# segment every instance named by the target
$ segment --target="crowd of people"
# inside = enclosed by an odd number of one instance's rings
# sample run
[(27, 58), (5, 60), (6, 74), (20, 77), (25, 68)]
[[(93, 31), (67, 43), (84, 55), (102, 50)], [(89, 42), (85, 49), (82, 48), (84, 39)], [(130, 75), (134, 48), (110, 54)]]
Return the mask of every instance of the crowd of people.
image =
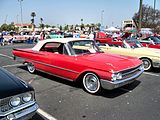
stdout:
[(94, 39), (98, 37), (105, 38), (105, 37), (112, 38), (114, 40), (121, 40), (128, 37), (140, 39), (145, 37), (152, 36), (160, 36), (160, 34), (157, 33), (153, 34), (143, 34), (139, 33), (125, 32), (121, 32), (117, 31), (108, 33), (103, 31), (103, 36), (99, 36), (99, 34), (96, 34), (100, 31), (90, 31), (92, 32), (84, 31), (77, 32), (77, 31), (68, 32), (64, 32), (58, 31), (59, 32), (54, 31), (50, 31), (32, 32), (23, 32), (17, 33), (12, 31), (10, 32), (6, 32), (2, 31), (4, 32), (0, 32), (0, 45), (11, 44), (14, 42), (18, 41), (23, 42), (25, 41), (27, 43), (35, 43), (40, 40), (42, 40), (54, 38), (64, 38), (68, 37), (79, 38), (85, 38)]

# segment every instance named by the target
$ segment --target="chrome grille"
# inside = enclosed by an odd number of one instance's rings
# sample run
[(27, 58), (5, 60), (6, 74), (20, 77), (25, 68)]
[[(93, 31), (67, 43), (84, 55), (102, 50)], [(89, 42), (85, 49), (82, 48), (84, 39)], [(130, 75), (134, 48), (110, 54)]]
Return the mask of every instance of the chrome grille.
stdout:
[(1, 100), (0, 101), (0, 110), (1, 112), (5, 112), (11, 109), (11, 106), (9, 106), (9, 102), (11, 98), (12, 97), (8, 97), (6, 98), (5, 98)]
[(121, 70), (122, 75), (122, 79), (126, 79), (131, 77), (135, 75), (141, 71), (140, 69), (139, 69), (141, 65), (138, 66), (130, 69), (129, 69), (122, 71)]
[[(12, 96), (11, 97), (3, 98), (5, 99), (0, 99), (0, 112), (3, 112), (1, 113), (6, 112), (12, 110), (13, 108), (17, 108), (15, 107), (13, 107), (10, 105), (10, 101), (12, 97), (15, 97), (15, 96)], [(25, 93), (21, 93), (23, 94), (15, 95), (18, 96), (21, 98), (21, 102), (20, 105), (17, 106), (17, 107), (23, 105), (23, 104), (27, 104), (28, 103), (24, 103), (22, 100), (22, 95)], [(34, 97), (34, 92), (30, 92), (33, 94), (33, 99), (30, 101), (35, 101), (35, 97), (34, 99), (35, 95)]]

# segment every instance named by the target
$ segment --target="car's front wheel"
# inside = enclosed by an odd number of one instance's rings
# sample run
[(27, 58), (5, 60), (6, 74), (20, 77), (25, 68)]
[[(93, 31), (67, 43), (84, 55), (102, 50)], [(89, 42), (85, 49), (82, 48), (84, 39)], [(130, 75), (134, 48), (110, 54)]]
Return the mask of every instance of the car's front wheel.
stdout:
[(141, 60), (142, 60), (144, 67), (145, 72), (146, 71), (150, 71), (152, 68), (152, 64), (150, 60), (146, 58), (142, 58)]
[(83, 78), (83, 84), (84, 88), (88, 93), (95, 94), (99, 93), (101, 90), (100, 80), (99, 79), (97, 75), (93, 73), (86, 73)]
[(29, 72), (33, 74), (33, 72), (34, 74), (36, 70), (34, 65), (31, 63), (27, 63), (27, 68)]

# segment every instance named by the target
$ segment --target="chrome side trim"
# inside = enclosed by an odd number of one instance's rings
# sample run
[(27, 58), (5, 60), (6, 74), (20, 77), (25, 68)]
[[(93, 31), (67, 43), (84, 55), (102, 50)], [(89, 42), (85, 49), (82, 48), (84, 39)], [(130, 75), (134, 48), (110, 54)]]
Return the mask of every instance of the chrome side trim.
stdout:
[(57, 75), (50, 73), (44, 71), (39, 69), (35, 69), (37, 70), (45, 73), (56, 77), (64, 79), (69, 81), (73, 81), (74, 80), (70, 79)]
[(60, 67), (48, 64), (34, 60), (26, 59), (28, 60), (32, 62), (33, 62), (47, 66), (54, 68), (61, 69), (59, 70), (64, 70), (70, 72), (72, 72), (76, 74), (79, 74), (79, 72), (72, 70)]
[(80, 73), (69, 69), (68, 69), (56, 66), (48, 64), (42, 62), (31, 60), (33, 62), (47, 66), (54, 68), (61, 69), (59, 70), (64, 70), (70, 72), (72, 72), (76, 74), (78, 74)]
[[(34, 60), (23, 58), (22, 59), (31, 61), (32, 62), (33, 62), (47, 66), (54, 68), (61, 69), (59, 70), (64, 70), (70, 72), (72, 72), (76, 74), (79, 74), (79, 72), (68, 69), (56, 66), (49, 64), (48, 64)], [(22, 57), (15, 56), (17, 58), (15, 59), (20, 58)], [(21, 60), (20, 62), (22, 63)], [(23, 62), (24, 64), (24, 61)]]
[(130, 83), (134, 81), (134, 79), (138, 78), (143, 72), (145, 70), (141, 70), (140, 72), (129, 78), (128, 78), (121, 80), (117, 80), (113, 82), (108, 80), (100, 79), (101, 84), (102, 88), (110, 90), (123, 86)]

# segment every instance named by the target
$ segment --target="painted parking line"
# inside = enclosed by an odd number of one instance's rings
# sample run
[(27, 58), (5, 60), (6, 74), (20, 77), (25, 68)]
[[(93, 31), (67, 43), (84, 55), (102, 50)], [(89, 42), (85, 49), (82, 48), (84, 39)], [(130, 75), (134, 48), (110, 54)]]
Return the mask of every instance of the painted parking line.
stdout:
[(3, 68), (12, 67), (18, 66), (22, 66), (24, 64), (11, 64), (13, 65), (8, 65), (2, 66)]
[(39, 108), (37, 111), (37, 113), (38, 113), (49, 120), (58, 120), (51, 115)]
[(143, 74), (154, 76), (159, 77), (159, 75), (152, 73), (147, 72), (143, 72)]
[(0, 56), (6, 57), (12, 59), (14, 58), (11, 56), (9, 56), (4, 54), (0, 54)]

